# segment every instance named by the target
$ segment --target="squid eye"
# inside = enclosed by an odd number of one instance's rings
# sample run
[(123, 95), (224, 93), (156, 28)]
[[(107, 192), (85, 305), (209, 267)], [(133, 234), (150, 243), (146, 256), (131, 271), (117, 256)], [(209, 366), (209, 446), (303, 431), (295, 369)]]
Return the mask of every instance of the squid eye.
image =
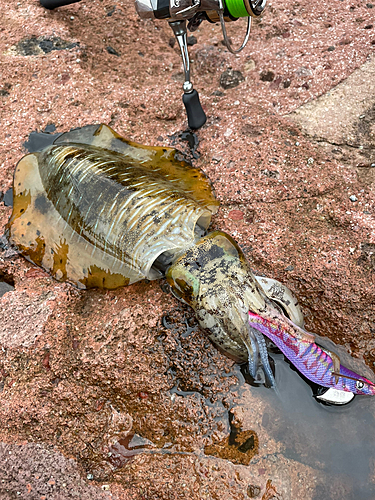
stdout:
[(363, 389), (365, 384), (363, 383), (365, 382), (360, 381), (356, 381), (356, 388), (359, 390)]

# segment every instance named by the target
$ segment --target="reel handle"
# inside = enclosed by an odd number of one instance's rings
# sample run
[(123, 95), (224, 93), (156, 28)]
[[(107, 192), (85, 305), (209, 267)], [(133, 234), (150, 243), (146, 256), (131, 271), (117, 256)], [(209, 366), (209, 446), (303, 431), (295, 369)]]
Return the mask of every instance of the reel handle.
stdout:
[(187, 35), (186, 20), (171, 21), (169, 23), (174, 33), (180, 48), (184, 70), (183, 97), (183, 101), (186, 111), (188, 120), (188, 124), (191, 129), (197, 129), (203, 126), (206, 121), (206, 116), (202, 108), (199, 98), (198, 92), (193, 87), (193, 85), (190, 80), (190, 63), (187, 45)]
[(203, 126), (206, 122), (207, 118), (205, 113), (201, 105), (199, 98), (198, 92), (194, 89), (191, 93), (184, 93), (182, 98), (184, 103), (188, 120), (188, 124), (191, 129), (197, 129)]
[(59, 7), (79, 2), (80, 0), (40, 0), (40, 4), (45, 8), (49, 10), (52, 10)]

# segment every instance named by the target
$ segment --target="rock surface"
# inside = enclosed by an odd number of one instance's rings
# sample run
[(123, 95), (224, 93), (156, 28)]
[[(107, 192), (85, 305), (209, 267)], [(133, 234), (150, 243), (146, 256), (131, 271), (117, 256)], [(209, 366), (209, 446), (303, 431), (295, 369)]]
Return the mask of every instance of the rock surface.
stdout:
[[(11, 186), (14, 167), (25, 152), (23, 145), (32, 130), (56, 129), (58, 133), (90, 123), (107, 123), (124, 136), (146, 144), (176, 145), (209, 175), (222, 205), (212, 225), (226, 231), (237, 239), (257, 272), (279, 279), (293, 290), (302, 305), (308, 329), (336, 342), (359, 361), (358, 370), (372, 378), (375, 358), (375, 286), (374, 159), (373, 111), (375, 104), (372, 53), (375, 47), (372, 4), (333, 0), (329, 4), (301, 1), (292, 5), (270, 2), (262, 20), (254, 22), (249, 47), (235, 58), (221, 45), (220, 27), (203, 23), (195, 35), (198, 43), (191, 47), (193, 81), (208, 116), (207, 124), (196, 133), (198, 148), (191, 154), (181, 98), (181, 63), (177, 46), (169, 43), (171, 32), (166, 21), (140, 21), (130, 0), (115, 4), (108, 0), (77, 3), (54, 11), (45, 11), (36, 0), (16, 2), (0, 2), (0, 101), (1, 123), (0, 189), (4, 192)], [(141, 283), (115, 291), (79, 291), (67, 284), (59, 283), (6, 249), (0, 255), (0, 276), (16, 288), (1, 297), (0, 356), (0, 498), (59, 499), (77, 498), (152, 499), (296, 499), (374, 499), (374, 401), (360, 401), (343, 412), (323, 408), (312, 399), (309, 387), (276, 354), (277, 392), (248, 386), (238, 366), (217, 351), (198, 328), (191, 310), (174, 300), (164, 282)], [(246, 79), (233, 88), (225, 90), (220, 86), (220, 74), (238, 70)], [(234, 45), (242, 39), (243, 20), (228, 27)], [(12, 209), (0, 203), (0, 221), (3, 229)]]

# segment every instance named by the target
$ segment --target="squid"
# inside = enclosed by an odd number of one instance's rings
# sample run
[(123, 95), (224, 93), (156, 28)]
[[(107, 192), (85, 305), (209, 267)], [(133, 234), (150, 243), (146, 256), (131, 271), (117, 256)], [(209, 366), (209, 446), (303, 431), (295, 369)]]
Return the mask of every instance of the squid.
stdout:
[(254, 275), (242, 250), (231, 236), (221, 231), (207, 232), (213, 215), (219, 207), (209, 180), (204, 173), (183, 160), (174, 148), (144, 146), (127, 140), (104, 124), (83, 127), (63, 134), (51, 145), (39, 152), (29, 154), (22, 158), (15, 169), (13, 211), (6, 229), (8, 239), (26, 259), (50, 273), (57, 280), (70, 282), (82, 289), (92, 287), (113, 289), (145, 279), (166, 278), (175, 297), (192, 307), (199, 323), (215, 346), (240, 363), (247, 362), (250, 374), (255, 380), (262, 371), (269, 386), (275, 386), (275, 378), (269, 362), (266, 339), (271, 340), (283, 353), (302, 375), (320, 386), (343, 393), (375, 395), (375, 386), (372, 382), (342, 366), (338, 356), (315, 343), (315, 336), (304, 329), (302, 313), (293, 294), (278, 281)]

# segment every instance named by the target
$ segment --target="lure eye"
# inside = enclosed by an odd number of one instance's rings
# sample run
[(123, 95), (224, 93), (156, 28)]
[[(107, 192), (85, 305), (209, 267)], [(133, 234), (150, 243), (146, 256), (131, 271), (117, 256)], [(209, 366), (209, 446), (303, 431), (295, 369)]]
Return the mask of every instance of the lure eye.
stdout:
[(359, 390), (363, 389), (365, 385), (364, 382), (360, 381), (356, 381), (356, 388)]

